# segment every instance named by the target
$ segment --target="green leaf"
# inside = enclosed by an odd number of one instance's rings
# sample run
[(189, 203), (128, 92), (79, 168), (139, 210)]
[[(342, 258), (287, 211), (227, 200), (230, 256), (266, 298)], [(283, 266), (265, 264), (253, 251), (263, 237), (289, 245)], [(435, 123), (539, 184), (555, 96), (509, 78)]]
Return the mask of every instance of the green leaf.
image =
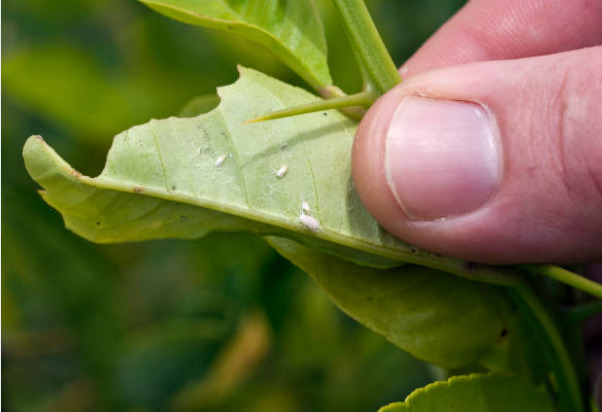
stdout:
[(184, 106), (178, 113), (178, 117), (194, 117), (204, 113), (208, 112), (218, 106), (219, 102), (219, 97), (213, 93), (208, 95), (204, 95), (198, 96), (188, 101)]
[[(2, 268), (2, 293), (9, 293), (17, 304), (22, 323), (15, 331), (3, 324), (3, 335), (7, 344), (6, 351), (11, 351), (11, 342), (29, 355), (11, 356), (11, 367), (19, 366), (31, 371), (32, 365), (41, 365), (39, 358), (48, 363), (61, 364), (64, 375), (53, 374), (41, 375), (34, 374), (36, 380), (28, 394), (35, 392), (36, 384), (50, 389), (72, 378), (74, 372), (79, 372), (88, 379), (95, 391), (104, 394), (96, 406), (101, 410), (114, 410), (117, 406), (117, 398), (113, 376), (116, 355), (121, 345), (124, 326), (123, 305), (116, 287), (115, 270), (107, 261), (106, 256), (98, 253), (92, 245), (82, 242), (56, 224), (56, 218), (34, 197), (29, 197), (23, 189), (5, 183), (3, 187)], [(70, 342), (57, 345), (58, 350), (45, 353), (51, 342)], [(75, 350), (78, 361), (74, 364), (61, 362), (72, 357)], [(48, 336), (37, 344), (30, 336)], [(22, 379), (31, 384), (31, 376)]]
[(395, 403), (381, 408), (379, 412), (462, 412), (466, 411), (477, 412), (505, 412), (509, 411), (526, 412), (551, 412), (555, 410), (551, 400), (544, 391), (539, 389), (519, 377), (499, 374), (473, 374), (453, 377), (445, 381), (437, 382), (416, 390), (406, 398), (405, 402)]
[(391, 342), (418, 358), (449, 368), (459, 368), (479, 361), (480, 355), (487, 354), (488, 360), (508, 336), (515, 334), (509, 325), (516, 314), (508, 296), (502, 288), (477, 282), (473, 282), (448, 274), (411, 265), (385, 270), (362, 267), (306, 247), (286, 239), (270, 237), (269, 242), (280, 253), (310, 275), (330, 296), (337, 306), (364, 325), (387, 338)]
[(166, 406), (179, 390), (206, 375), (219, 350), (228, 342), (235, 330), (231, 321), (217, 321), (208, 316), (192, 320), (174, 319), (151, 326), (131, 334), (123, 345), (123, 350), (117, 361), (115, 377), (122, 394), (129, 406), (143, 406), (149, 410), (167, 409)]
[(262, 44), (276, 54), (293, 70), (317, 90), (332, 84), (327, 62), (327, 48), (322, 25), (311, 0), (204, 0), (140, 0), (145, 5), (171, 18), (190, 24), (233, 32)]
[[(290, 86), (252, 70), (241, 69), (241, 78), (233, 85), (219, 89), (222, 102), (213, 112), (193, 118), (155, 120), (122, 133), (116, 137), (101, 175), (95, 178), (82, 176), (62, 159), (38, 136), (30, 137), (23, 150), (28, 173), (45, 189), (41, 193), (45, 200), (63, 214), (67, 227), (86, 239), (101, 243), (136, 241), (160, 238), (198, 238), (212, 231), (239, 231), (288, 237), (363, 265), (389, 267), (409, 262), (445, 270), (460, 275), (502, 283), (513, 282), (510, 272), (468, 264), (461, 260), (443, 257), (412, 247), (384, 231), (362, 205), (351, 180), (350, 154), (357, 123), (332, 110), (269, 122), (243, 124), (259, 115), (291, 106), (316, 101), (316, 97), (301, 89)], [(313, 231), (304, 226), (301, 218), (300, 199), (310, 205), (310, 214), (321, 226)], [(287, 173), (279, 177), (277, 172), (287, 167)]]

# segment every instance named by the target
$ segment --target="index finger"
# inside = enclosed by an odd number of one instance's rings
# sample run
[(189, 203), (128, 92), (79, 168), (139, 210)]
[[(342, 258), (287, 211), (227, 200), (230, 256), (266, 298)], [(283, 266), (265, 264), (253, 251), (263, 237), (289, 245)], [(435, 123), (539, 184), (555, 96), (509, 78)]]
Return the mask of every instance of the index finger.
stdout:
[(399, 70), (403, 78), (408, 77), (418, 73), (444, 67), (479, 61), (513, 59), (549, 54), (602, 44), (602, 0), (471, 0), (432, 36)]

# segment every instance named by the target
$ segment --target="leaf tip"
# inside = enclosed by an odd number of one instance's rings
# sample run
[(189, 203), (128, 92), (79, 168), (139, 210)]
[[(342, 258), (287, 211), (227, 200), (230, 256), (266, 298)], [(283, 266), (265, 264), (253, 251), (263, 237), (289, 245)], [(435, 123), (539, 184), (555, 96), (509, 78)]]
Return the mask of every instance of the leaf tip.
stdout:
[(45, 142), (41, 135), (31, 135), (25, 142), (22, 152), (24, 158), (27, 159), (28, 155), (32, 152), (38, 150), (40, 146), (44, 146)]

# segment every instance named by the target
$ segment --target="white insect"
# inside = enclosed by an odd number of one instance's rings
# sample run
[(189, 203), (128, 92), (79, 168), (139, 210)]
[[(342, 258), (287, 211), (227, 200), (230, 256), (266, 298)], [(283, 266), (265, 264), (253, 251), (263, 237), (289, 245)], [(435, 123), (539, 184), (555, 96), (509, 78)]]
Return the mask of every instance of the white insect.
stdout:
[(319, 230), (321, 226), (317, 219), (311, 216), (302, 213), (301, 215), (300, 213), (299, 219), (303, 226), (308, 230), (312, 232), (315, 232)]
[(317, 219), (309, 215), (311, 211), (308, 204), (304, 201), (302, 196), (300, 200), (301, 204), (301, 208), (299, 218), (299, 220), (306, 229), (312, 232), (318, 231), (321, 227)]
[(287, 165), (283, 165), (276, 173), (276, 176), (280, 179), (281, 179), (285, 176), (288, 171), (288, 167)]
[(218, 168), (222, 166), (226, 160), (227, 159), (227, 155), (220, 155), (215, 162), (215, 167), (219, 167)]

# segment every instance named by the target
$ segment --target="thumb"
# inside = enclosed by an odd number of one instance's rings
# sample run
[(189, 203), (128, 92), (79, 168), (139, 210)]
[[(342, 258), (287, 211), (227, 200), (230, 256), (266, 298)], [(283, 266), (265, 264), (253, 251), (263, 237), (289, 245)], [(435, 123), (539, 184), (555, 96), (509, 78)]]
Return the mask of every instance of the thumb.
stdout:
[(602, 46), (564, 53), (527, 59), (476, 63), (428, 72), (412, 77), (382, 97), (370, 110), (360, 124), (353, 149), (353, 176), (359, 193), (367, 208), (387, 230), (406, 241), (434, 252), (486, 263), (507, 264), (534, 262), (582, 263), (602, 260), (602, 71)]

